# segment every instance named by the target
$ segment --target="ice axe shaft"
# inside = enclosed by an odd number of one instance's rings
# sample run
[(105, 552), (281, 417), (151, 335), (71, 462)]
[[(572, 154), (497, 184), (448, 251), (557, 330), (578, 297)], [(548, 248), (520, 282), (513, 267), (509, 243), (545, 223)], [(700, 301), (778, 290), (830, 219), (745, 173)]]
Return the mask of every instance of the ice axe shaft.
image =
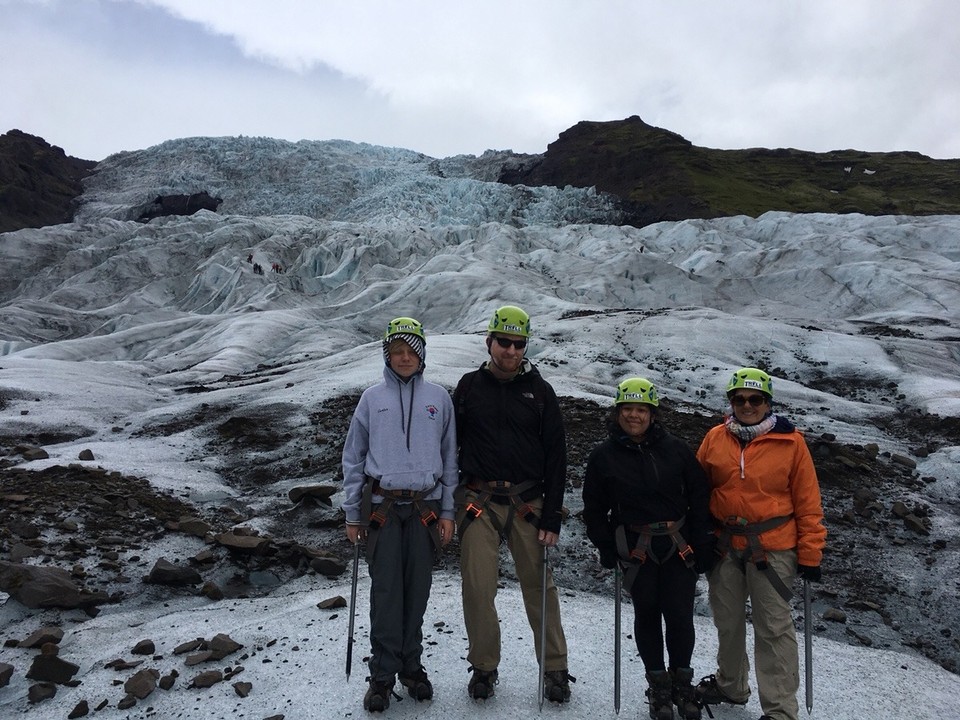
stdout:
[(541, 603), (540, 608), (541, 612), (540, 625), (540, 647), (538, 689), (538, 708), (542, 710), (544, 699), (546, 648), (546, 626), (548, 559), (548, 545), (543, 545), (543, 555), (541, 579)]
[(359, 538), (354, 544), (354, 550), (352, 562), (352, 573), (351, 590), (349, 614), (349, 622), (346, 657), (346, 674), (347, 680), (349, 680), (352, 666), (352, 659), (354, 639), (354, 632), (358, 578), (360, 550)]
[(805, 656), (805, 683), (806, 705), (808, 715), (812, 712), (813, 706), (813, 663), (812, 640), (811, 613), (811, 590), (809, 580), (804, 579), (803, 584), (804, 610), (804, 634)]
[(615, 599), (614, 648), (614, 702), (615, 712), (619, 715), (621, 694), (621, 610), (622, 576), (620, 566), (618, 562), (615, 568)]

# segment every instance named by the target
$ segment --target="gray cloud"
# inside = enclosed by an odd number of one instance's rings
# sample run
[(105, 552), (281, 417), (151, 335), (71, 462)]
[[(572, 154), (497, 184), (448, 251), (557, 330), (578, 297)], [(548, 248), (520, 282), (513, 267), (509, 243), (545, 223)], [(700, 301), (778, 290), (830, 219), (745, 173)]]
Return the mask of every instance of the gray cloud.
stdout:
[(307, 3), (296, 0), (272, 0), (271, 4), (233, 0), (0, 0), (0, 53), (1, 131), (15, 127), (41, 136), (74, 155), (97, 160), (113, 152), (143, 148), (170, 138), (197, 135), (264, 135), (292, 140), (337, 138), (404, 147), (439, 156), (508, 148), (522, 152), (542, 152), (558, 133), (580, 120), (612, 120), (635, 115), (708, 147), (791, 147), (819, 151), (848, 148), (876, 151), (916, 150), (935, 157), (960, 157), (960, 57), (952, 50), (960, 44), (960, 4), (929, 0), (845, 0), (737, 1), (721, 3), (646, 3), (624, 0), (590, 4), (569, 0), (492, 1), (463, 7), (436, 0), (400, 3)]

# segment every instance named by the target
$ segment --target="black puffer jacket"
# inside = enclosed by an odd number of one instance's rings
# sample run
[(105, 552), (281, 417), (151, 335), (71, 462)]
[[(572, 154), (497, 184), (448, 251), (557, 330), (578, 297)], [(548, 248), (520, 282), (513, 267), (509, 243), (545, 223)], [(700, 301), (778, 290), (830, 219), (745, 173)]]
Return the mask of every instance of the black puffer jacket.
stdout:
[(524, 371), (511, 380), (502, 383), (483, 367), (462, 377), (454, 393), (459, 450), (459, 466), (462, 480), (506, 481), (516, 484), (534, 480), (538, 485), (520, 496), (525, 502), (543, 495), (544, 501), (540, 529), (558, 533), (560, 529), (562, 504), (566, 475), (566, 446), (564, 429), (558, 400), (553, 389), (540, 375), (535, 367), (524, 360)]
[[(634, 442), (617, 428), (611, 431), (611, 436), (593, 450), (588, 461), (582, 494), (584, 503), (583, 517), (589, 538), (605, 558), (616, 553), (615, 530), (618, 525), (643, 525), (686, 518), (681, 532), (698, 556), (698, 566), (713, 553), (714, 539), (709, 511), (709, 488), (706, 477), (694, 454), (685, 442), (669, 433), (656, 420), (640, 444)], [(654, 536), (651, 550), (661, 558), (673, 544), (668, 536)], [(636, 542), (636, 534), (628, 533), (628, 544)]]

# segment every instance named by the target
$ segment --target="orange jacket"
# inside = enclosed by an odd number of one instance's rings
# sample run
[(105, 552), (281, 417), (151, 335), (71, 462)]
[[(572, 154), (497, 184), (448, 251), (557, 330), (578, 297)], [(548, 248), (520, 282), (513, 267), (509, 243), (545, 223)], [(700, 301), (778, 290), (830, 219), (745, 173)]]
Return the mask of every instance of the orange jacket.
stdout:
[[(791, 514), (793, 518), (783, 525), (760, 535), (761, 545), (768, 550), (797, 549), (798, 563), (807, 566), (820, 566), (826, 537), (819, 485), (812, 458), (801, 433), (795, 429), (785, 433), (775, 429), (753, 440), (744, 447), (722, 424), (709, 429), (696, 455), (707, 475), (711, 488), (710, 511), (719, 521), (735, 515), (752, 523)], [(736, 549), (745, 549), (746, 538), (733, 536), (730, 545)]]

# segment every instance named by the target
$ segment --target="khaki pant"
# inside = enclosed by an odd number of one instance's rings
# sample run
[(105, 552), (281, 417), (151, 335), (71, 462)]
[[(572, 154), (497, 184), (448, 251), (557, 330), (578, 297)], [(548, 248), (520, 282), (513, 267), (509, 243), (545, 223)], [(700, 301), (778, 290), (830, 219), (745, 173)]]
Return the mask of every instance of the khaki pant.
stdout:
[[(742, 552), (732, 551), (709, 573), (709, 597), (719, 641), (717, 683), (722, 692), (735, 701), (746, 701), (750, 695), (749, 678), (749, 661), (746, 648), (746, 603), (749, 596), (755, 640), (754, 655), (756, 676), (761, 707), (764, 713), (778, 720), (798, 720), (799, 661), (796, 634), (791, 605), (780, 596), (765, 575), (748, 561), (742, 570)], [(788, 588), (792, 586), (796, 573), (796, 552), (791, 551), (767, 551), (767, 561)]]
[[(480, 517), (471, 521), (461, 539), (462, 596), (464, 617), (469, 643), (468, 660), (473, 667), (488, 672), (498, 668), (501, 649), (500, 627), (495, 602), (497, 591), (499, 555), (499, 534), (490, 517), (491, 513), (496, 516), (501, 528), (505, 525), (509, 507), (490, 502)], [(519, 517), (514, 517), (507, 541), (521, 588), (526, 614), (533, 633), (536, 653), (540, 658), (541, 593), (544, 550), (537, 539), (538, 531), (534, 525)], [(546, 604), (547, 615), (545, 671), (568, 670), (566, 642), (561, 624), (558, 594), (548, 569)], [(539, 515), (543, 500), (534, 500), (529, 503)], [(466, 502), (477, 502), (476, 492), (467, 491)], [(465, 515), (464, 508), (459, 508), (458, 523), (462, 525)]]

